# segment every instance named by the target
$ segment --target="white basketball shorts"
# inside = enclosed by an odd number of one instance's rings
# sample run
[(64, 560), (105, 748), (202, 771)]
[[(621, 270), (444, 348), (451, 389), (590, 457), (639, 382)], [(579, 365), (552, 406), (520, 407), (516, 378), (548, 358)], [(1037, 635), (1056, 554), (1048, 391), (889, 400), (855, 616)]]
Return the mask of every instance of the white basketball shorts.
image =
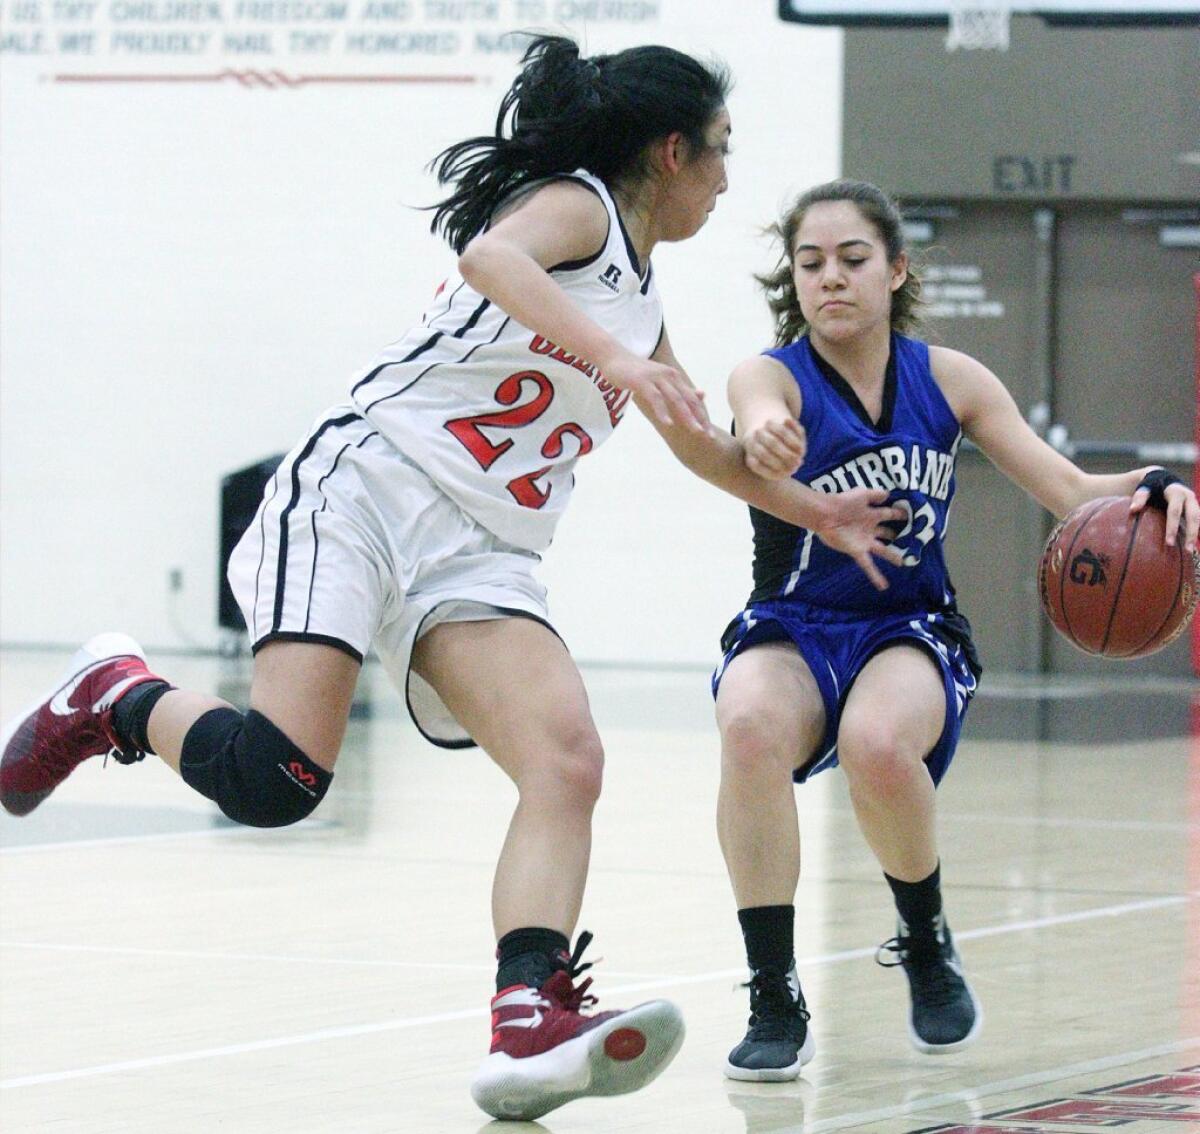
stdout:
[(348, 406), (338, 406), (320, 417), (306, 438), (286, 456), (267, 485), (257, 515), (229, 557), (228, 578), (247, 625), (254, 651), (274, 640), (312, 642), (336, 646), (361, 662), (372, 645), (396, 686), (404, 694), (414, 723), (429, 740), (444, 747), (467, 747), (474, 743), (428, 684), (410, 669), (411, 652), (418, 637), (440, 622), (527, 615), (549, 626), (545, 589), (532, 575), (540, 556), (505, 543), (468, 516), (417, 467)]

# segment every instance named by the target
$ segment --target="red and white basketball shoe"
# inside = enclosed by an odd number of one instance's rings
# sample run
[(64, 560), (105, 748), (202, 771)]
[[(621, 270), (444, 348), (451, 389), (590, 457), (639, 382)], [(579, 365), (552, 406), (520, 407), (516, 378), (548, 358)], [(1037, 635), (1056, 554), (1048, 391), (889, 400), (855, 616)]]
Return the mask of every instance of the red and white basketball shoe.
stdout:
[[(582, 1097), (616, 1095), (634, 1091), (648, 1084), (670, 1063), (682, 1044), (685, 1031), (681, 1013), (674, 1004), (658, 999), (627, 1010), (612, 1010), (586, 1016), (580, 1010), (597, 1002), (588, 992), (590, 977), (576, 987), (571, 980), (580, 970), (573, 967), (555, 971), (538, 989), (518, 984), (499, 992), (492, 1000), (492, 1045), (471, 1085), (472, 1098), (483, 1110), (497, 1119), (534, 1120), (569, 1101)], [(589, 935), (583, 935), (572, 960), (576, 960)]]
[(72, 658), (63, 676), (37, 705), (8, 725), (0, 741), (0, 804), (13, 815), (22, 816), (34, 810), (84, 759), (110, 753), (121, 763), (133, 763), (145, 754), (129, 750), (116, 735), (112, 724), (113, 706), (128, 690), (147, 681), (160, 680), (147, 669), (140, 646), (125, 634), (105, 633), (90, 639)]

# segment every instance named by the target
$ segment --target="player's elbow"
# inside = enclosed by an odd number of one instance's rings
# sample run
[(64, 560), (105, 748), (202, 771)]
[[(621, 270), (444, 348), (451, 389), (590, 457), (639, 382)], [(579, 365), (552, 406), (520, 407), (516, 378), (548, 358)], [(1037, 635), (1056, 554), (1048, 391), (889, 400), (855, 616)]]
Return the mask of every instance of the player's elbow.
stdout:
[(1062, 519), (1076, 507), (1098, 494), (1089, 482), (1093, 478), (1072, 464), (1070, 471), (1065, 475), (1046, 487), (1039, 497), (1040, 502), (1058, 519)]
[(485, 233), (478, 236), (471, 241), (459, 256), (457, 263), (458, 272), (464, 281), (477, 292), (484, 294), (493, 271), (494, 251), (489, 235)]

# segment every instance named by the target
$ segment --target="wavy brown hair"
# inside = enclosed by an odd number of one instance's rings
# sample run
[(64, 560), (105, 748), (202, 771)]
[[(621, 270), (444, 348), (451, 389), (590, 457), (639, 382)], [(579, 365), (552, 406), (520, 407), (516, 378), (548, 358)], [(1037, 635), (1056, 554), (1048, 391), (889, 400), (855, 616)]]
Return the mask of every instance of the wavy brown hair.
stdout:
[[(766, 293), (768, 305), (775, 319), (775, 346), (784, 346), (803, 336), (810, 329), (801, 309), (793, 278), (795, 238), (808, 209), (817, 203), (848, 201), (855, 205), (866, 220), (873, 225), (882, 239), (890, 263), (907, 250), (899, 205), (880, 188), (868, 182), (840, 179), (813, 187), (801, 195), (777, 222), (765, 231), (782, 242), (782, 249), (777, 266), (771, 273), (754, 277)], [(906, 281), (892, 294), (890, 323), (893, 331), (909, 334), (920, 327), (921, 280), (910, 259)]]

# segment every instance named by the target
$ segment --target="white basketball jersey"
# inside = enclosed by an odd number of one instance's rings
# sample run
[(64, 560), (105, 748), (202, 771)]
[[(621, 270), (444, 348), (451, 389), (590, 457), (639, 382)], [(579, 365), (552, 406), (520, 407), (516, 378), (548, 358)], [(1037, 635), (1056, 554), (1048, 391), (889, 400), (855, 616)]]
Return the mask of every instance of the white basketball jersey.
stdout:
[[(381, 434), (412, 459), (467, 513), (506, 542), (536, 552), (548, 546), (572, 489), (574, 463), (608, 438), (624, 414), (630, 394), (609, 384), (595, 366), (522, 325), (473, 290), (455, 272), (417, 326), (388, 348), (356, 379), (351, 392), (355, 407)], [(650, 357), (662, 336), (662, 309), (649, 264), (642, 273), (610, 192), (598, 178), (580, 170), (570, 176), (596, 193), (610, 215), (607, 239), (595, 257), (554, 266), (550, 275), (586, 315), (638, 356)]]

